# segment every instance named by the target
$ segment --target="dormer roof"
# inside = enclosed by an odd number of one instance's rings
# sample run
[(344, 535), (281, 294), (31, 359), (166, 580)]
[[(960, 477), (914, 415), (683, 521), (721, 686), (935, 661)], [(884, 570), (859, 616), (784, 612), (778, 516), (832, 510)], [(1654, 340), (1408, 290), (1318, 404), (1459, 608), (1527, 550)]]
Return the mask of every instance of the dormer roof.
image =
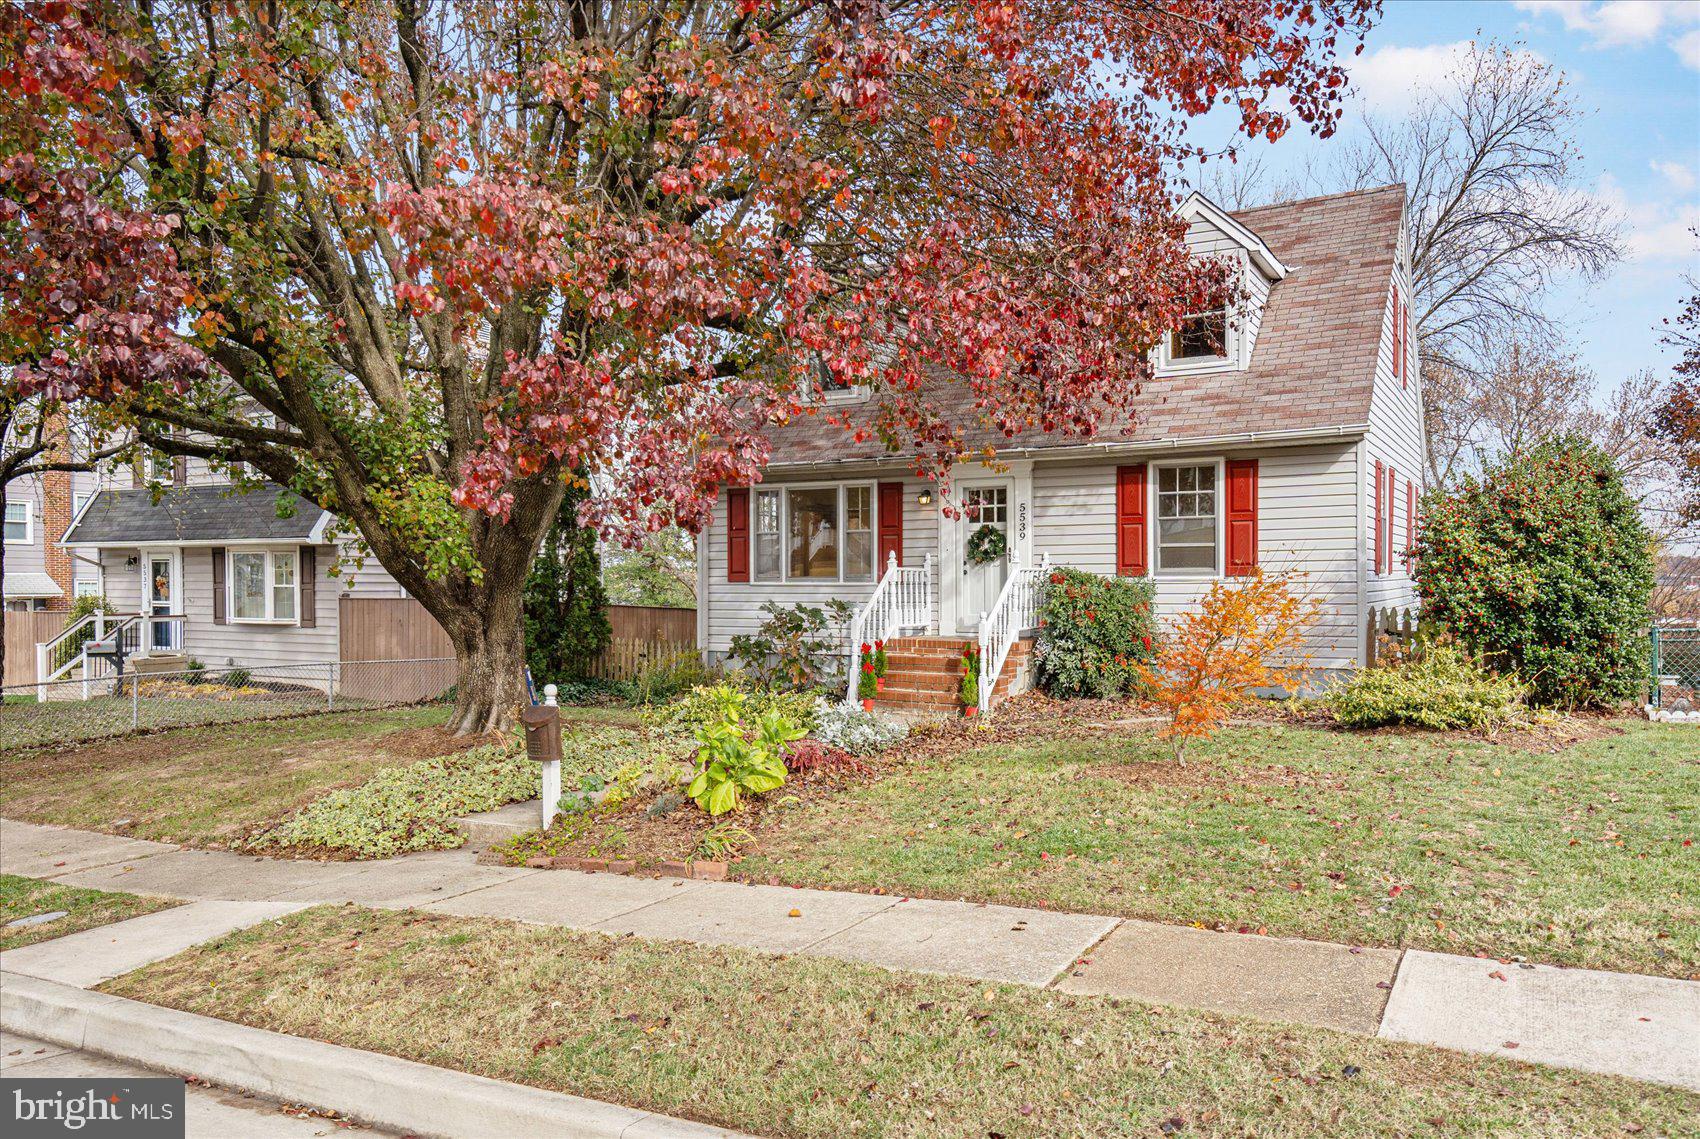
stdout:
[(1258, 234), (1199, 192), (1193, 192), (1182, 204), (1177, 212), (1180, 217), (1190, 223), (1206, 221), (1245, 249), (1260, 272), (1271, 281), (1283, 279), (1287, 274), (1287, 267)]

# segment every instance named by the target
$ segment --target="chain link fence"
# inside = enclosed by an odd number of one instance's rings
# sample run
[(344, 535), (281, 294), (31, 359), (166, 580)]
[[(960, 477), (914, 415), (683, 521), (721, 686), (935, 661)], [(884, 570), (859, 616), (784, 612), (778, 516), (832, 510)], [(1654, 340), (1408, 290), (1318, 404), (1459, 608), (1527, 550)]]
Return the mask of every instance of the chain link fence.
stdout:
[(1655, 627), (1650, 632), (1650, 703), (1657, 711), (1700, 711), (1700, 627)]
[(451, 691), (457, 672), (454, 658), (311, 663), (288, 665), (208, 667), (172, 672), (127, 671), (122, 675), (5, 687), (0, 708), (0, 750), (89, 741), (154, 730), (398, 706), (442, 699)]

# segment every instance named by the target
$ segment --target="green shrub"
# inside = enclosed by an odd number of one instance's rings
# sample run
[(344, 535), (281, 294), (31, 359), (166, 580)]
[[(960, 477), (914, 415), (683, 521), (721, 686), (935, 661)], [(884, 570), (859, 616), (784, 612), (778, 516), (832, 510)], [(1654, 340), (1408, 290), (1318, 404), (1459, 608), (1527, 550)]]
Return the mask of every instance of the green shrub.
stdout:
[(452, 821), (458, 816), (495, 809), (505, 804), (537, 797), (540, 792), (540, 765), (526, 758), (518, 743), (482, 747), (382, 770), (360, 786), (330, 792), (247, 841), (248, 849), (304, 848), (344, 854), (356, 858), (380, 858), (413, 851), (459, 847), (465, 840)]
[(1044, 597), (1039, 610), (1040, 635), (1037, 658), (1036, 682), (1043, 692), (1058, 698), (1092, 697), (1111, 698), (1137, 690), (1140, 681), (1135, 665), (1152, 660), (1155, 628), (1152, 611), (1153, 583), (1148, 579), (1108, 578), (1077, 569), (1054, 568), (1044, 583)]
[(566, 496), (539, 549), (523, 587), (523, 631), (526, 662), (538, 684), (583, 678), (586, 667), (604, 650), (611, 638), (595, 530), (579, 524), (578, 508), (590, 492), (583, 478), (569, 478)]
[(768, 688), (781, 687), (804, 692), (834, 684), (843, 674), (844, 657), (839, 636), (854, 616), (855, 606), (841, 599), (830, 599), (822, 606), (799, 604), (785, 608), (769, 600), (760, 608), (767, 616), (755, 634), (739, 634), (732, 638), (729, 656), (749, 674), (756, 685)]
[(766, 793), (783, 785), (788, 772), (782, 757), (784, 745), (807, 734), (804, 729), (772, 707), (749, 723), (747, 697), (730, 686), (722, 685), (711, 690), (715, 701), (713, 715), (696, 729), (698, 771), (684, 793), (713, 817), (740, 808), (744, 796)]
[(1429, 494), (1417, 545), (1415, 575), (1426, 621), (1436, 622), (1504, 668), (1516, 671), (1530, 686), (1532, 702), (1544, 705), (1583, 706), (1606, 704), (1635, 694), (1646, 675), (1641, 636), (1648, 623), (1654, 564), (1650, 537), (1616, 469), (1600, 449), (1584, 439), (1554, 439), (1464, 482), (1456, 492)]
[(1523, 718), (1526, 688), (1516, 677), (1496, 675), (1473, 659), (1463, 648), (1448, 642), (1433, 643), (1411, 659), (1393, 665), (1359, 670), (1350, 681), (1329, 691), (1321, 702), (1341, 725), (1356, 728), (1405, 725), (1438, 730), (1489, 729)]
[(714, 683), (717, 678), (716, 672), (705, 666), (699, 654), (692, 649), (673, 655), (662, 661), (645, 664), (629, 682), (632, 702), (644, 705), (664, 703), (693, 688)]
[(746, 681), (736, 675), (723, 685), (698, 686), (674, 703), (644, 709), (639, 713), (643, 723), (654, 730), (679, 734), (690, 734), (698, 727), (713, 720), (718, 713), (721, 688), (732, 687), (745, 696), (745, 714), (757, 719), (772, 709), (778, 711), (788, 720), (812, 731), (815, 720), (815, 697), (808, 693), (783, 691), (761, 688), (749, 689)]

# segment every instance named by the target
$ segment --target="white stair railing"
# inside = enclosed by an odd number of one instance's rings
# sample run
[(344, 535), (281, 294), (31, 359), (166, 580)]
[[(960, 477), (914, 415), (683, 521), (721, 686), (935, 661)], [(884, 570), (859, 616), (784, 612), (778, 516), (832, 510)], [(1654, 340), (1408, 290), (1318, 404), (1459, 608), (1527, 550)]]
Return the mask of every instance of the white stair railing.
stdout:
[(1011, 573), (991, 610), (982, 616), (979, 628), (980, 671), (978, 681), (980, 711), (989, 711), (993, 692), (1010, 651), (1022, 632), (1036, 627), (1044, 580), (1050, 570), (1049, 556), (1044, 554), (1038, 567), (1016, 570)]
[(36, 643), (37, 701), (45, 701), (47, 683), (61, 679), (80, 665), (86, 665), (87, 659), (82, 647), (87, 641), (102, 639), (108, 634), (108, 622), (119, 619), (102, 611), (97, 611), (67, 626), (47, 642)]
[(860, 646), (906, 631), (923, 632), (931, 628), (933, 616), (932, 597), (933, 555), (928, 553), (919, 567), (900, 567), (894, 552), (889, 555), (884, 574), (870, 597), (856, 612), (849, 626), (846, 650), (848, 663), (846, 701), (852, 704), (856, 703), (861, 661)]

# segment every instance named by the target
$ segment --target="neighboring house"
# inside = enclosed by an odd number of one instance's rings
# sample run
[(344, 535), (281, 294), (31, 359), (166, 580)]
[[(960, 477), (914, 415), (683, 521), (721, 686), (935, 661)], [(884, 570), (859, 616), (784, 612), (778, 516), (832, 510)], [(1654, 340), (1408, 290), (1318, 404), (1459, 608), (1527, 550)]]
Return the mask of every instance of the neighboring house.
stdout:
[[(864, 606), (859, 630), (910, 631), (963, 639), (990, 629), (992, 659), (999, 662), (1028, 616), (999, 613), (999, 605), (1033, 605), (1031, 584), (1043, 560), (1108, 575), (1152, 576), (1160, 619), (1194, 603), (1212, 582), (1262, 569), (1303, 573), (1302, 586), (1323, 604), (1305, 645), (1315, 668), (1339, 671), (1363, 663), (1370, 610), (1416, 604), (1404, 553), (1411, 541), (1425, 450), (1422, 394), (1408, 312), (1409, 272), (1404, 188), (1388, 187), (1228, 213), (1196, 194), (1182, 206), (1192, 251), (1237, 265), (1248, 298), (1237, 312), (1200, 314), (1168, 338), (1135, 405), (1135, 427), (1106, 422), (1093, 440), (1034, 433), (1008, 440), (969, 434), (968, 446), (995, 445), (1005, 471), (966, 463), (956, 469), (951, 490), (965, 517), (947, 518), (935, 488), (914, 476), (907, 459), (808, 415), (772, 432), (773, 456), (762, 483), (721, 492), (714, 531), (699, 542), (699, 643), (712, 658), (725, 655), (734, 636), (757, 630), (763, 602), (816, 604), (838, 597)], [(987, 523), (1005, 532), (1009, 553), (991, 564), (973, 564), (963, 556), (968, 535)], [(869, 606), (893, 554), (903, 568)], [(898, 578), (911, 597), (886, 614)], [(821, 397), (837, 406), (867, 396), (848, 391)]]
[(92, 564), (79, 559), (57, 544), (78, 508), (100, 487), (102, 476), (89, 472), (47, 472), (17, 479), (7, 486), (4, 528), (3, 606), (9, 611), (64, 610), (76, 594), (98, 592), (98, 572)]
[(197, 461), (161, 459), (153, 471), (121, 472), (84, 502), (50, 541), (90, 573), (88, 591), (102, 593), (115, 613), (142, 615), (134, 646), (147, 668), (173, 668), (196, 660), (213, 667), (291, 665), (337, 661), (341, 597), (406, 597), (405, 591), (371, 557), (355, 565), (346, 540), (332, 533), (333, 516), (271, 483), (242, 493)]

